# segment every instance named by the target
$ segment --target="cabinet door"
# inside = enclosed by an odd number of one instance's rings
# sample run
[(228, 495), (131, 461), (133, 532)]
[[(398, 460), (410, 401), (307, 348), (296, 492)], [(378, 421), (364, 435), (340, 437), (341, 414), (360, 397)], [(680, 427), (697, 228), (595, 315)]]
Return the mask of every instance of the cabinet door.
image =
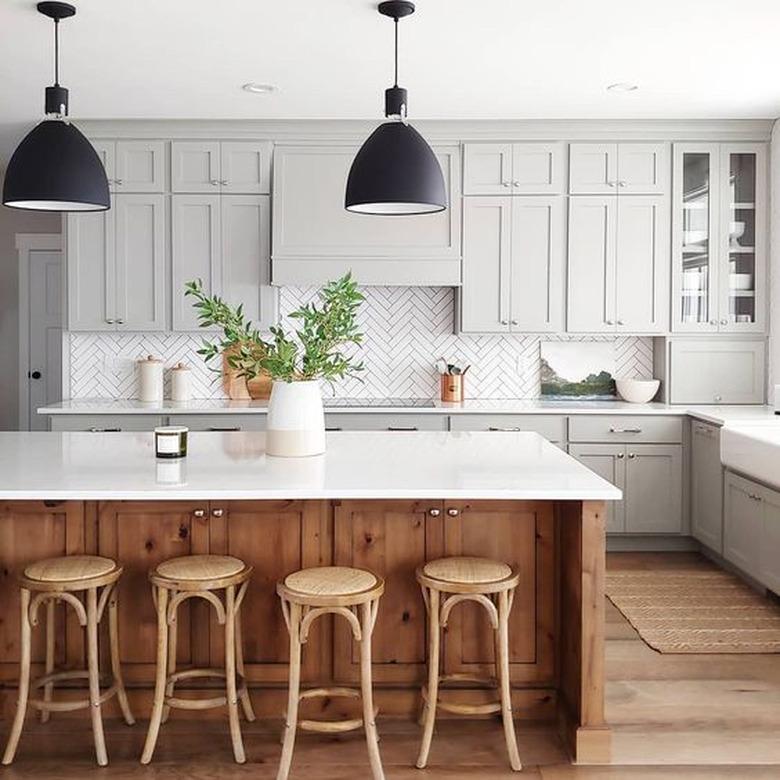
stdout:
[(569, 199), (568, 274), (568, 307), (567, 328), (568, 332), (589, 332), (594, 333), (615, 331), (615, 274), (617, 197), (574, 197)]
[(130, 193), (161, 193), (165, 191), (165, 141), (117, 141), (116, 146), (116, 173), (115, 188), (117, 192)]
[[(98, 553), (120, 562), (124, 570), (119, 585), (119, 611), (120, 657), (126, 684), (151, 683), (155, 676), (157, 638), (157, 618), (148, 580), (148, 572), (163, 560), (181, 556), (208, 553), (208, 504), (201, 502), (169, 501), (115, 502), (100, 502), (98, 506)], [(209, 611), (212, 607), (198, 598), (180, 605), (177, 615), (178, 629), (177, 657), (179, 664), (209, 666)]]
[(520, 332), (561, 332), (564, 325), (564, 203), (561, 197), (523, 197), (512, 198), (510, 322), (512, 330)]
[(691, 524), (692, 536), (720, 555), (723, 551), (723, 470), (720, 458), (720, 432), (718, 427), (693, 420), (692, 427), (691, 471)]
[(116, 142), (112, 140), (102, 139), (90, 139), (91, 143), (98, 155), (104, 167), (109, 185), (109, 191), (114, 193), (115, 189), (116, 168), (115, 166), (116, 156)]
[[(625, 491), (625, 445), (595, 444), (570, 444), (569, 453), (593, 471), (620, 489)], [(607, 510), (606, 529), (608, 533), (621, 533), (626, 530), (625, 513), (625, 497), (624, 500), (607, 502)]]
[[(304, 568), (330, 564), (330, 533), (328, 529), (329, 506), (327, 502), (279, 501), (236, 501), (210, 502), (209, 553), (235, 556), (255, 568), (242, 607), (242, 636), (247, 678), (254, 683), (285, 684), (288, 678), (289, 640), (275, 585), (291, 573)], [(329, 622), (326, 617), (315, 622), (307, 649), (303, 654), (302, 675), (305, 681), (322, 680), (330, 671)], [(211, 639), (210, 666), (220, 668), (224, 665), (224, 628), (218, 625), (212, 609), (209, 635)]]
[(669, 232), (668, 203), (665, 197), (635, 197), (619, 198), (617, 202), (616, 297), (615, 313), (618, 332), (641, 333), (663, 333), (669, 330)]
[(766, 488), (762, 488), (755, 492), (760, 496), (762, 505), (763, 529), (759, 557), (759, 580), (768, 588), (776, 594), (780, 594), (780, 493)]
[(220, 151), (221, 157), (221, 189), (223, 193), (270, 194), (270, 177), (272, 146), (270, 142), (240, 141), (238, 142), (222, 142)]
[(512, 186), (513, 167), (512, 162), (512, 144), (504, 143), (468, 143), (464, 145), (463, 195), (506, 195), (510, 193)]
[(766, 325), (766, 243), (767, 238), (766, 215), (767, 190), (766, 183), (766, 147), (762, 144), (721, 145), (720, 165), (721, 179), (721, 212), (719, 242), (720, 257), (719, 278), (719, 331), (724, 332), (764, 332)]
[(202, 193), (219, 192), (220, 184), (220, 142), (178, 141), (171, 144), (171, 188), (173, 193)]
[(513, 145), (512, 154), (512, 194), (537, 195), (545, 195), (560, 194), (564, 192), (565, 152), (563, 144), (535, 143), (518, 143)]
[[(334, 543), (334, 564), (369, 569), (385, 580), (385, 592), (380, 602), (378, 616), (373, 638), (373, 678), (375, 683), (422, 682), (426, 673), (426, 623), (425, 608), (415, 576), (415, 568), (442, 554), (442, 511), (440, 502), (384, 501), (340, 501), (335, 508)], [(334, 678), (339, 682), (355, 682), (359, 680), (359, 649), (345, 620), (337, 620), (334, 624)], [(438, 509), (438, 516), (428, 515), (431, 508)]]
[(166, 329), (165, 292), (165, 250), (166, 242), (165, 219), (165, 197), (161, 195), (121, 194), (114, 198), (114, 209), (116, 222), (116, 303), (117, 325), (126, 330), (158, 331)]
[[(518, 568), (520, 575), (510, 618), (510, 676), (513, 683), (543, 683), (551, 680), (555, 673), (554, 640), (555, 629), (554, 562), (554, 520), (551, 502), (485, 501), (461, 502), (445, 501), (444, 556), (484, 556)], [(451, 615), (443, 644), (444, 668), (447, 674), (494, 675), (494, 637), (482, 606), (472, 603), (463, 603), (455, 607)]]
[(510, 307), (510, 284), (512, 204), (512, 198), (480, 197), (463, 198), (464, 232), (463, 282), (460, 292), (460, 331), (467, 333), (504, 333), (509, 331)]
[(116, 318), (115, 281), (115, 208), (104, 212), (82, 213), (69, 213), (66, 219), (67, 241), (67, 271), (68, 329), (72, 331), (97, 331), (114, 330)]
[(682, 504), (682, 445), (626, 445), (625, 507), (625, 530), (629, 533), (681, 533), (683, 517)]
[(222, 296), (230, 305), (243, 304), (245, 315), (258, 327), (265, 329), (277, 322), (277, 289), (270, 286), (270, 198), (266, 195), (223, 195), (221, 199), (221, 218)]
[[(94, 554), (94, 547), (90, 548), (88, 538), (93, 538), (88, 532), (83, 502), (58, 502), (28, 501), (11, 502), (5, 501), (0, 505), (0, 602), (3, 606), (3, 616), (0, 622), (0, 683), (16, 685), (18, 679), (20, 654), (20, 590), (18, 580), (26, 566), (36, 560), (75, 554)], [(84, 668), (83, 629), (78, 625), (74, 610), (59, 603), (56, 608), (55, 661), (58, 667)], [(32, 633), (32, 660), (34, 664), (43, 663), (45, 656), (45, 605), (39, 611), (39, 628)]]
[(684, 332), (715, 332), (718, 328), (718, 264), (719, 184), (719, 148), (717, 144), (674, 144), (673, 222), (672, 229), (672, 297), (673, 303), (672, 330)]
[(724, 528), (723, 553), (725, 558), (746, 573), (758, 579), (760, 565), (763, 528), (763, 509), (759, 487), (752, 482), (726, 470), (724, 497)]
[(205, 292), (209, 295), (221, 295), (222, 275), (222, 262), (220, 228), (221, 220), (221, 198), (217, 195), (183, 195), (172, 197), (172, 272), (173, 330), (195, 330), (199, 328), (196, 312), (192, 305), (192, 299), (184, 296), (184, 286), (186, 282), (201, 278)]
[(569, 194), (585, 194), (602, 195), (615, 193), (618, 177), (618, 148), (616, 144), (587, 143), (571, 143), (569, 149)]
[(619, 194), (656, 195), (667, 195), (669, 183), (669, 163), (668, 144), (623, 143), (618, 146), (618, 167), (617, 174)]

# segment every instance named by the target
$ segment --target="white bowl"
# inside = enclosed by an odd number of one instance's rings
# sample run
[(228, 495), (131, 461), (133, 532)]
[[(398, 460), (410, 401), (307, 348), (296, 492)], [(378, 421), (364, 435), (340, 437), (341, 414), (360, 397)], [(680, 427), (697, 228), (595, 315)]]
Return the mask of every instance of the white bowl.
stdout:
[(646, 403), (652, 400), (656, 394), (660, 385), (660, 381), (655, 379), (648, 380), (634, 379), (616, 379), (615, 381), (617, 390), (622, 399), (631, 403)]
[(729, 285), (731, 290), (753, 290), (753, 275), (750, 273), (729, 273)]

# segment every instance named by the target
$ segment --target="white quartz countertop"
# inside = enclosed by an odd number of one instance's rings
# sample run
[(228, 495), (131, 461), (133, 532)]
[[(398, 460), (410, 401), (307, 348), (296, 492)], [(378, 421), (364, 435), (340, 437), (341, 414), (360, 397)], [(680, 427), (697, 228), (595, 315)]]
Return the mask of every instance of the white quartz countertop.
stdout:
[(526, 499), (549, 500), (620, 500), (622, 492), (536, 433), (502, 432), (329, 432), (325, 455), (306, 458), (278, 458), (265, 455), (265, 434), (256, 432), (190, 433), (188, 457), (181, 460), (156, 460), (152, 433), (0, 432), (0, 499), (98, 500), (319, 499)]
[[(424, 407), (408, 406), (326, 406), (327, 413), (392, 414), (517, 414), (535, 415), (540, 414), (583, 415), (687, 415), (719, 425), (780, 421), (780, 415), (775, 416), (772, 408), (765, 405), (671, 405), (660, 403), (634, 404), (621, 401), (553, 401), (526, 399), (470, 399), (460, 403), (446, 403), (436, 400), (433, 406)], [(149, 404), (130, 399), (111, 400), (105, 399), (77, 399), (62, 401), (39, 409), (37, 413), (45, 415), (80, 414), (89, 415), (104, 414), (108, 415), (143, 414), (170, 416), (181, 414), (266, 414), (268, 401), (242, 401), (201, 399), (184, 402), (163, 401), (159, 404)]]

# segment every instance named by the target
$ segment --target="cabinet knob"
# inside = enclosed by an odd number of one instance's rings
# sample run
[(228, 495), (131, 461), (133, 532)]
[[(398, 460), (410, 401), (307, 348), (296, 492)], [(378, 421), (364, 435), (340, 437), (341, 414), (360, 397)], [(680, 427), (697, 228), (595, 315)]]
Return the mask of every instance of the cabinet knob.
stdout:
[(104, 321), (108, 324), (115, 324), (115, 320), (113, 319), (107, 319)]
[(456, 508), (452, 507), (451, 507), (447, 509), (447, 511), (448, 516), (455, 517), (460, 514), (460, 510)]
[(716, 326), (717, 326), (718, 322), (718, 320), (716, 319), (711, 319), (710, 322), (711, 325)]
[(720, 403), (722, 400), (722, 396), (720, 395), (716, 395), (714, 396), (714, 400), (716, 403)]
[(120, 318), (116, 320), (116, 324), (122, 325), (123, 323), (124, 325), (124, 320)]
[(622, 453), (618, 453), (617, 456), (618, 459), (624, 459), (625, 455), (625, 454), (621, 452)]
[(218, 179), (211, 179), (210, 182), (211, 185), (215, 186), (219, 186), (220, 182)]
[(428, 514), (432, 517), (436, 517), (440, 516), (441, 512), (438, 508), (433, 508), (429, 509)]
[(501, 321), (500, 319), (500, 324), (503, 325), (507, 325), (509, 324), (508, 320), (502, 319)]
[(220, 184), (223, 186), (227, 186), (229, 182), (227, 179), (223, 179), (225, 180), (220, 180)]
[(612, 181), (607, 181), (606, 184), (610, 187), (614, 187), (616, 186), (616, 182)]
[(221, 508), (217, 508), (212, 510), (212, 516), (216, 518), (221, 518), (224, 514), (224, 510)]
[(634, 453), (629, 453), (628, 456), (629, 459), (634, 459), (636, 458), (636, 454)]
[(728, 319), (724, 319), (726, 318), (720, 320), (720, 324), (726, 326), (724, 325), (728, 325)]
[(517, 319), (512, 319), (511, 322), (512, 325), (516, 326), (519, 324)]
[(123, 184), (123, 180), (121, 179), (114, 179), (114, 183), (117, 185), (121, 186)]
[(507, 181), (503, 181), (501, 185), (507, 188), (511, 187), (511, 182)]
[(617, 183), (619, 187), (624, 187), (626, 186), (626, 182), (624, 181), (618, 181)]
[(606, 324), (612, 326), (610, 325), (614, 325), (616, 323), (612, 320), (605, 320)]
[(520, 181), (513, 181), (513, 185), (516, 187), (520, 187), (521, 185)]
[(624, 325), (624, 321), (619, 319), (618, 321), (617, 319), (617, 325), (622, 326)]
[(193, 516), (197, 518), (201, 518), (205, 517), (206, 513), (206, 509), (198, 508), (193, 511)]

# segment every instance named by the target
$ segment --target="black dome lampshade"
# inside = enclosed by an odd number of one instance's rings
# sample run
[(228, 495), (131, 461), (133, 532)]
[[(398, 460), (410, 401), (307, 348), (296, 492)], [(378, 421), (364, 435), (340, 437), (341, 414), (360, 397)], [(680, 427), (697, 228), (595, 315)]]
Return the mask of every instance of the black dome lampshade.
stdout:
[(405, 0), (391, 0), (379, 4), (378, 9), (382, 15), (393, 17), (395, 25), (395, 84), (385, 92), (385, 115), (392, 120), (378, 126), (364, 143), (354, 158), (347, 181), (345, 200), (345, 209), (358, 213), (378, 215), (407, 215), (437, 213), (447, 208), (447, 194), (441, 168), (435, 154), (422, 136), (406, 122), (407, 91), (397, 85), (398, 59), (398, 19), (414, 12), (414, 4)]
[(66, 119), (68, 107), (68, 90), (59, 85), (59, 51), (58, 30), (59, 20), (75, 15), (75, 8), (70, 4), (58, 2), (41, 2), (36, 6), (39, 12), (53, 19), (55, 23), (55, 85), (46, 89), (46, 118), (30, 131), (15, 150), (8, 165), (3, 186), (3, 204), (14, 208), (45, 211), (98, 211), (110, 208), (110, 199), (106, 174), (100, 158), (86, 137)]

